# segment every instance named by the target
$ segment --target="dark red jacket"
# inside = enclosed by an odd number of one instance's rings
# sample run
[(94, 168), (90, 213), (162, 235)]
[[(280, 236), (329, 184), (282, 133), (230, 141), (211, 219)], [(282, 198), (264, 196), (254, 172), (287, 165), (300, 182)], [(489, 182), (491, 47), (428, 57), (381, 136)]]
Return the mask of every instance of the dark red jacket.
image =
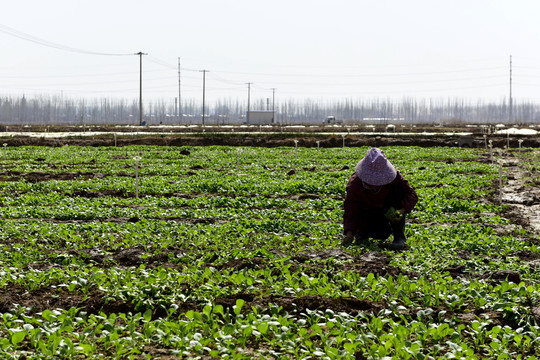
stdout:
[(344, 210), (343, 221), (344, 233), (350, 230), (357, 232), (363, 227), (362, 220), (362, 213), (369, 212), (370, 214), (379, 213), (382, 215), (391, 207), (398, 209), (403, 209), (408, 213), (412, 211), (418, 201), (418, 197), (415, 190), (401, 174), (397, 172), (396, 178), (389, 184), (381, 186), (379, 191), (375, 192), (364, 189), (362, 182), (355, 173), (350, 178), (346, 188), (346, 195), (344, 203)]

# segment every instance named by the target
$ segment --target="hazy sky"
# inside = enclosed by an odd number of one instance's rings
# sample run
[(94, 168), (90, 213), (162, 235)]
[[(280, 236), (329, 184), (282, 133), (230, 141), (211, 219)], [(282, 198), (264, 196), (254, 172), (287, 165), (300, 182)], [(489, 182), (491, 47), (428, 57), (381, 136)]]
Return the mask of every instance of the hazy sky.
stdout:
[(205, 83), (207, 103), (230, 99), (247, 100), (248, 83), (252, 83), (250, 93), (252, 100), (271, 98), (275, 87), (276, 101), (311, 98), (317, 101), (365, 98), (458, 98), (497, 101), (509, 96), (510, 58), (512, 54), (512, 90), (515, 101), (528, 100), (540, 102), (540, 0), (279, 0), (152, 0), (28, 0), (5, 2), (0, 15), (0, 95), (41, 94), (74, 97), (139, 99), (139, 51), (149, 54), (143, 57), (143, 74), (144, 100), (173, 101), (179, 94), (178, 58), (180, 58), (181, 98), (202, 100), (203, 69), (208, 70)]

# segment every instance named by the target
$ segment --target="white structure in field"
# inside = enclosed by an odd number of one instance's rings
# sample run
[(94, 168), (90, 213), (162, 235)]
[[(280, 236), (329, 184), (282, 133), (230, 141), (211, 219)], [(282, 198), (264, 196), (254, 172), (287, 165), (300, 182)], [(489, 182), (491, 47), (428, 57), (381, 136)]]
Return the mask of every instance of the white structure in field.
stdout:
[(274, 115), (274, 111), (270, 110), (256, 110), (252, 111), (248, 111), (247, 114), (246, 124), (254, 124), (258, 125), (263, 124), (271, 124), (275, 123)]

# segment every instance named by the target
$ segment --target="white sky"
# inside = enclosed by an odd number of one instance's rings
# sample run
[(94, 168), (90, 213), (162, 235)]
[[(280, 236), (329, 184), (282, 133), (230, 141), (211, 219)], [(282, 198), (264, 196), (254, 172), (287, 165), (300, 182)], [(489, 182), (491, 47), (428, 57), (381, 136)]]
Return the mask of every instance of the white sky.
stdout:
[[(181, 63), (181, 97), (202, 102), (202, 69), (206, 69), (206, 104), (232, 99), (245, 103), (251, 82), (251, 100), (271, 98), (274, 87), (277, 101), (308, 99), (332, 102), (337, 99), (465, 98), (475, 100), (498, 101), (509, 96), (509, 63), (511, 54), (513, 75), (512, 90), (514, 101), (540, 101), (540, 0), (274, 0), (270, 1), (248, 0), (27, 0), (5, 2), (0, 13), (0, 96), (27, 94), (60, 95), (77, 98), (119, 98), (137, 100), (139, 95), (139, 57), (131, 54), (141, 51), (149, 54), (143, 57), (144, 99), (171, 102), (178, 96), (178, 57)], [(90, 52), (131, 55), (115, 56), (97, 55), (59, 49), (42, 43)]]

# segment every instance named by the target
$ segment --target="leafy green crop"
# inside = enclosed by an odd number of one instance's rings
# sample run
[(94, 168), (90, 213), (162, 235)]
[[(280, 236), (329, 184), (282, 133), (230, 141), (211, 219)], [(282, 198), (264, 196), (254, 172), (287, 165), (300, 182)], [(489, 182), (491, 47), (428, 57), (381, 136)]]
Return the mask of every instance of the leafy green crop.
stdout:
[[(152, 359), (165, 358), (384, 359), (466, 358), (535, 359), (540, 347), (540, 291), (538, 235), (515, 220), (507, 205), (497, 203), (499, 166), (487, 160), (483, 150), (451, 148), (384, 147), (389, 159), (417, 190), (420, 202), (407, 219), (408, 251), (387, 252), (378, 242), (341, 247), (343, 204), (347, 180), (367, 148), (296, 148), (174, 147), (142, 146), (89, 148), (74, 146), (55, 148), (9, 146), (0, 162), (0, 354), (11, 359), (74, 358)], [(532, 152), (525, 150), (505, 156), (517, 158), (531, 188), (536, 187)], [(138, 163), (138, 189), (135, 177), (135, 157), (142, 158)]]

